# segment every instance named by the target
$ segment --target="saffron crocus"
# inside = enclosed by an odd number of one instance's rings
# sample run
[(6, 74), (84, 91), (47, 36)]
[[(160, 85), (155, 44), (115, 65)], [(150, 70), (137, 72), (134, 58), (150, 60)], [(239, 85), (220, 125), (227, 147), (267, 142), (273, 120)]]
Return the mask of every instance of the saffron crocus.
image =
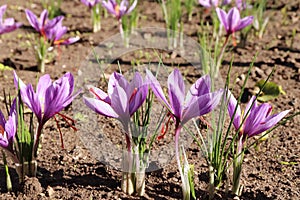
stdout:
[(175, 120), (175, 152), (178, 166), (182, 182), (183, 195), (184, 199), (189, 199), (190, 193), (189, 188), (189, 184), (185, 180), (185, 174), (183, 174), (182, 166), (180, 162), (179, 148), (179, 144), (178, 144), (180, 132), (183, 125), (191, 119), (208, 113), (214, 109), (218, 104), (220, 100), (222, 94), (222, 90), (215, 92), (210, 92), (211, 85), (211, 81), (208, 75), (202, 77), (195, 82), (191, 87), (186, 96), (185, 93), (185, 86), (183, 78), (178, 69), (176, 69), (168, 76), (168, 91), (170, 103), (168, 102), (158, 81), (148, 69), (147, 72), (147, 77), (153, 91), (153, 92), (160, 102), (167, 108), (171, 115)]
[(38, 18), (33, 12), (28, 9), (25, 10), (25, 11), (27, 19), (32, 27), (43, 36), (45, 37), (46, 31), (47, 31), (55, 26), (58, 22), (62, 20), (63, 16), (58, 16), (51, 20), (48, 17), (48, 12), (47, 10), (43, 10), (41, 14), (39, 20)]
[[(244, 156), (244, 150), (243, 150), (246, 139), (262, 133), (266, 131), (276, 125), (289, 111), (289, 110), (284, 111), (276, 114), (271, 115), (272, 107), (269, 103), (264, 103), (258, 106), (256, 101), (256, 97), (254, 95), (247, 105), (243, 115), (242, 114), (241, 110), (239, 105), (237, 105), (237, 101), (231, 93), (229, 93), (229, 98), (228, 111), (231, 118), (233, 118), (233, 124), (235, 128), (238, 132), (237, 143), (237, 149), (235, 157), (233, 164), (233, 187), (232, 192), (236, 195), (241, 195), (240, 182), (240, 177), (242, 169), (242, 165)], [(236, 114), (234, 112), (236, 108)], [(245, 122), (242, 124), (243, 120)]]
[[(237, 105), (237, 101), (231, 93), (228, 106), (228, 110), (230, 117), (234, 117), (233, 126), (234, 124), (235, 129), (239, 131), (239, 137), (243, 137), (244, 139), (252, 137), (261, 133), (269, 129), (277, 124), (289, 111), (289, 110), (284, 111), (277, 114), (275, 114), (271, 115), (272, 107), (269, 103), (264, 103), (258, 106), (256, 101), (256, 97), (254, 95), (251, 99), (247, 105), (245, 112), (244, 110), (244, 115), (246, 115), (248, 111), (249, 112), (243, 124), (241, 125), (242, 121), (245, 116), (243, 116), (239, 105), (238, 104), (237, 110), (235, 116), (233, 116), (235, 108)], [(252, 103), (253, 105), (251, 109), (251, 107)], [(240, 130), (239, 129), (240, 125), (241, 126)]]
[(79, 92), (73, 94), (74, 86), (74, 79), (72, 74), (68, 72), (63, 76), (57, 80), (52, 82), (49, 74), (44, 75), (40, 77), (38, 83), (36, 87), (36, 91), (34, 91), (32, 84), (25, 85), (23, 81), (17, 76), (16, 72), (14, 72), (14, 77), (15, 87), (20, 89), (22, 100), (30, 109), (34, 113), (38, 120), (39, 124), (44, 125), (47, 121), (66, 107), (68, 106), (79, 93)]
[(120, 5), (114, 0), (103, 0), (102, 2), (102, 6), (110, 13), (114, 15), (118, 20), (121, 19), (124, 15), (128, 14), (133, 11), (133, 10), (136, 6), (138, 1), (136, 0), (135, 0), (130, 7), (129, 2), (128, 0), (122, 0), (120, 4)]
[(128, 126), (130, 121), (130, 117), (134, 114), (143, 103), (147, 97), (148, 91), (148, 86), (143, 80), (140, 74), (136, 72), (132, 81), (130, 82), (127, 81), (124, 76), (118, 73), (114, 72), (110, 77), (108, 85), (108, 89), (107, 93), (98, 88), (89, 85), (89, 91), (93, 94), (95, 98), (84, 97), (84, 101), (87, 106), (97, 113), (108, 117), (117, 118), (122, 124), (126, 132), (128, 132)]
[(51, 28), (44, 32), (46, 36), (48, 40), (49, 38), (50, 43), (56, 45), (68, 45), (76, 42), (80, 39), (77, 35), (77, 37), (73, 37), (66, 39), (61, 39), (63, 35), (65, 35), (67, 32), (67, 27), (63, 26), (62, 27), (62, 22), (63, 18), (61, 18), (55, 26)]
[(230, 0), (224, 0), (221, 2), (219, 1), (221, 0), (199, 0), (199, 4), (202, 5), (202, 6), (207, 8), (216, 7), (220, 6), (220, 2), (221, 4), (222, 5), (226, 5), (230, 3), (232, 1)]
[(0, 35), (6, 33), (11, 32), (18, 28), (23, 24), (16, 22), (14, 22), (16, 21), (12, 18), (3, 19), (3, 16), (6, 10), (7, 6), (8, 5), (2, 5), (0, 8)]
[(216, 8), (216, 10), (218, 17), (220, 21), (224, 27), (226, 31), (227, 35), (229, 35), (241, 30), (252, 23), (253, 19), (253, 16), (248, 16), (241, 19), (239, 10), (235, 7), (234, 7), (230, 9), (228, 13), (227, 13), (223, 10), (219, 8)]

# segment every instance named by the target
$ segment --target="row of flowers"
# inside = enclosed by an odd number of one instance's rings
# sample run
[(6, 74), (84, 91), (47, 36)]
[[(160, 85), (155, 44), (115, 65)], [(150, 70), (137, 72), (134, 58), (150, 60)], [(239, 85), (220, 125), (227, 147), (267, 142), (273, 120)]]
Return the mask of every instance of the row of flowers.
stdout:
[[(122, 74), (115, 72), (110, 76), (107, 93), (100, 89), (89, 85), (89, 90), (93, 97), (83, 97), (83, 100), (90, 109), (103, 116), (114, 118), (120, 121), (125, 132), (127, 154), (125, 164), (122, 188), (126, 193), (140, 192), (143, 194), (143, 188), (136, 192), (135, 189), (139, 188), (136, 184), (138, 172), (145, 173), (146, 163), (139, 165), (143, 161), (133, 162), (133, 157), (142, 153), (138, 148), (140, 144), (135, 141), (136, 135), (132, 134), (131, 125), (132, 121), (136, 126), (142, 126), (135, 121), (136, 115), (149, 97), (153, 93), (161, 104), (166, 108), (168, 114), (174, 122), (175, 126), (174, 131), (175, 148), (176, 158), (182, 182), (183, 195), (185, 199), (190, 199), (191, 184), (187, 177), (189, 166), (181, 162), (179, 138), (181, 130), (187, 122), (194, 118), (207, 114), (216, 108), (220, 101), (226, 102), (229, 115), (232, 118), (234, 127), (238, 133), (236, 140), (237, 144), (237, 149), (234, 167), (234, 176), (237, 177), (234, 183), (234, 190), (239, 190), (239, 181), (243, 159), (244, 144), (247, 139), (259, 134), (269, 129), (275, 125), (289, 112), (288, 110), (275, 114), (271, 115), (271, 105), (266, 103), (257, 106), (256, 97), (252, 97), (244, 112), (241, 112), (238, 102), (229, 91), (221, 89), (214, 92), (211, 91), (211, 83), (210, 76), (206, 75), (197, 80), (191, 87), (186, 95), (184, 79), (177, 68), (168, 76), (168, 92), (169, 102), (167, 99), (160, 84), (150, 70), (146, 70), (146, 76), (144, 79), (139, 72), (135, 73), (133, 79), (129, 82)], [(4, 113), (0, 112), (0, 126), (1, 130), (0, 139), (0, 145), (11, 157), (15, 163), (23, 167), (19, 173), (20, 182), (24, 179), (24, 175), (35, 175), (30, 169), (36, 172), (36, 166), (30, 166), (24, 165), (36, 161), (40, 139), (44, 126), (48, 120), (58, 115), (65, 116), (59, 113), (75, 99), (81, 91), (74, 92), (74, 79), (71, 73), (66, 73), (63, 77), (53, 82), (48, 74), (41, 76), (34, 91), (32, 84), (25, 84), (14, 71), (14, 80), (16, 89), (19, 91), (19, 95), (14, 99), (10, 108), (9, 117), (5, 121)], [(24, 112), (23, 104), (25, 104), (33, 113), (37, 121), (37, 127), (34, 127), (34, 123), (31, 119), (29, 127), (25, 125)], [(144, 116), (139, 115), (138, 120)], [(23, 139), (29, 136), (29, 139)]]

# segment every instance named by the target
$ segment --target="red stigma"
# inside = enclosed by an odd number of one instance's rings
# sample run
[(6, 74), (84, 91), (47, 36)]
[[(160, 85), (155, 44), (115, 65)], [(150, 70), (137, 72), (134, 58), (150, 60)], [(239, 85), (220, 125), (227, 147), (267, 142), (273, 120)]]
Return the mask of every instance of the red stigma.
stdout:
[(134, 88), (134, 90), (129, 100), (131, 102), (134, 97), (136, 94), (138, 89), (136, 88)]
[(168, 113), (166, 117), (167, 119), (166, 124), (165, 122), (162, 126), (161, 132), (161, 136), (160, 134), (157, 138), (159, 140), (163, 138), (167, 131), (168, 131), (169, 127), (170, 120), (172, 117), (170, 113)]
[(0, 125), (0, 133), (4, 136), (5, 131), (3, 127)]

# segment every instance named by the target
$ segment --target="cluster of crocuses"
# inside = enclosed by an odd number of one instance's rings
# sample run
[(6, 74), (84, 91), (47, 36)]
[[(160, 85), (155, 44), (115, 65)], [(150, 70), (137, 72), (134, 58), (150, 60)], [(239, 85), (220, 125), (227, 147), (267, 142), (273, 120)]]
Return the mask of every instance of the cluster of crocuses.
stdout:
[[(14, 161), (19, 178), (20, 181), (23, 181), (25, 175), (34, 176), (36, 175), (36, 169), (37, 165), (36, 161), (40, 140), (44, 125), (52, 118), (55, 118), (55, 115), (59, 115), (66, 120), (71, 119), (59, 113), (67, 106), (68, 106), (79, 93), (79, 92), (73, 94), (74, 86), (74, 79), (72, 73), (67, 73), (57, 80), (52, 81), (49, 75), (47, 74), (40, 77), (35, 90), (33, 88), (32, 84), (25, 84), (17, 75), (14, 71), (14, 82), (18, 93), (11, 106), (8, 119), (6, 121), (3, 112), (0, 112), (0, 127), (1, 131), (0, 138), (0, 145), (12, 159)], [(28, 115), (24, 111), (25, 109), (24, 104), (31, 110), (30, 119), (30, 124), (27, 126), (24, 117)]]
[[(182, 182), (183, 198), (190, 199), (192, 187), (189, 178), (190, 169), (187, 162), (181, 163), (179, 138), (181, 130), (188, 121), (192, 119), (206, 114), (212, 111), (219, 103), (223, 96), (228, 97), (224, 99), (228, 104), (228, 110), (230, 117), (234, 120), (233, 124), (239, 134), (236, 140), (238, 141), (237, 146), (239, 150), (236, 154), (236, 161), (234, 166), (238, 165), (241, 166), (243, 160), (242, 156), (245, 140), (253, 136), (259, 134), (269, 129), (278, 123), (289, 111), (285, 111), (274, 115), (270, 115), (271, 107), (268, 103), (257, 106), (256, 97), (253, 96), (246, 109), (246, 112), (242, 115), (236, 100), (231, 94), (227, 95), (228, 91), (219, 90), (215, 92), (211, 92), (211, 80), (209, 75), (206, 75), (197, 80), (191, 87), (186, 94), (184, 79), (177, 68), (168, 76), (168, 90), (169, 102), (167, 99), (160, 84), (150, 70), (146, 70), (146, 77), (144, 81), (140, 74), (136, 73), (132, 81), (128, 82), (122, 75), (116, 72), (112, 74), (108, 83), (108, 89), (107, 93), (98, 88), (90, 86), (89, 91), (93, 94), (94, 98), (84, 97), (84, 101), (89, 108), (101, 115), (118, 119), (121, 123), (125, 131), (125, 136), (127, 144), (127, 150), (130, 154), (133, 150), (132, 137), (128, 128), (132, 117), (139, 108), (144, 102), (147, 96), (149, 87), (162, 105), (167, 109), (168, 114), (174, 122), (175, 126), (174, 131), (175, 151), (178, 167)], [(234, 177), (238, 172), (238, 179), (241, 169), (237, 172), (235, 168)], [(235, 191), (236, 186), (234, 185), (233, 190)]]
[(29, 10), (27, 9), (25, 10), (26, 16), (31, 26), (38, 32), (39, 36), (40, 37), (37, 37), (36, 53), (37, 61), (38, 71), (42, 72), (43, 74), (45, 71), (45, 64), (47, 53), (50, 47), (62, 45), (68, 45), (78, 41), (81, 38), (77, 37), (74, 37), (66, 39), (62, 39), (63, 35), (65, 35), (67, 31), (67, 27), (63, 26), (62, 22), (64, 18), (63, 16), (58, 16), (52, 19), (48, 19), (48, 11), (44, 9), (40, 16), (39, 20), (38, 17), (33, 13)]

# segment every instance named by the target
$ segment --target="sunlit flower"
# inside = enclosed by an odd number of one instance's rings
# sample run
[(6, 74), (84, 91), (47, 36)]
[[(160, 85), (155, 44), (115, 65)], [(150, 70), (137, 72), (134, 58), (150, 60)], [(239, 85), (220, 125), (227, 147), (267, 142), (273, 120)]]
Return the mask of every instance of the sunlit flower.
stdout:
[(202, 6), (207, 8), (216, 7), (220, 6), (220, 4), (222, 5), (226, 5), (230, 3), (232, 1), (230, 0), (222, 0), (224, 1), (216, 0), (199, 0), (199, 4), (202, 5)]
[(146, 98), (148, 93), (148, 86), (143, 80), (140, 74), (136, 72), (131, 82), (127, 81), (124, 76), (118, 73), (114, 72), (110, 77), (108, 85), (108, 89), (107, 93), (98, 88), (89, 85), (89, 91), (93, 94), (95, 98), (84, 97), (84, 101), (87, 106), (97, 113), (108, 117), (117, 118), (123, 125), (125, 129), (128, 125), (130, 118), (138, 109), (142, 105)]
[(230, 9), (228, 13), (227, 13), (223, 10), (219, 8), (216, 8), (216, 10), (218, 17), (220, 21), (224, 27), (226, 31), (227, 35), (229, 35), (241, 30), (252, 23), (253, 19), (253, 16), (248, 16), (241, 19), (239, 10), (235, 7), (234, 7)]
[(91, 9), (93, 7), (97, 4), (101, 2), (101, 0), (82, 0), (80, 1)]
[[(259, 134), (271, 128), (277, 124), (289, 111), (289, 110), (284, 111), (276, 114), (271, 115), (272, 107), (269, 103), (264, 103), (258, 106), (256, 101), (256, 97), (254, 95), (247, 105), (245, 110), (242, 114), (239, 104), (236, 112), (234, 116), (235, 107), (237, 106), (237, 101), (232, 94), (228, 94), (231, 96), (229, 98), (228, 111), (231, 118), (234, 117), (233, 124), (236, 130), (239, 130), (239, 138), (243, 137), (243, 139), (249, 138)], [(241, 125), (244, 117), (246, 117), (245, 122)], [(239, 129), (240, 125), (241, 126), (240, 131)], [(252, 103), (254, 105), (251, 107)], [(247, 116), (245, 115), (249, 112)]]

